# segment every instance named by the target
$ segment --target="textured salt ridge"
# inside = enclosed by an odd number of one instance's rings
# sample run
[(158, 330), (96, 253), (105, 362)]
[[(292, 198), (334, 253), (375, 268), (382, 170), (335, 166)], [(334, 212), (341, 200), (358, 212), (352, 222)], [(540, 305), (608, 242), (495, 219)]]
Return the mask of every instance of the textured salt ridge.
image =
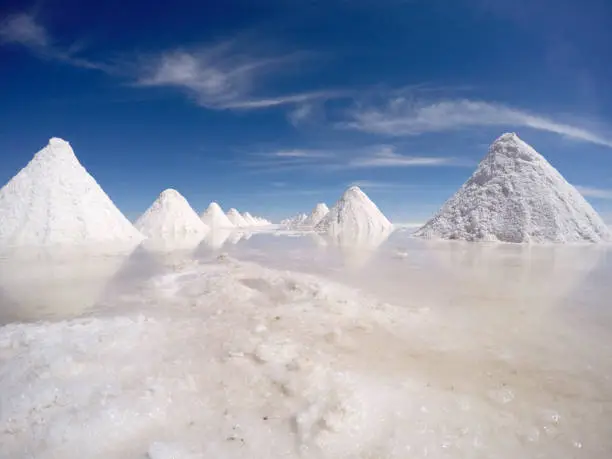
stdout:
[(290, 229), (294, 229), (299, 228), (304, 226), (304, 222), (308, 219), (308, 215), (304, 213), (299, 213), (293, 217), (283, 220), (279, 223), (285, 228)]
[(325, 217), (316, 225), (315, 230), (325, 233), (343, 244), (350, 245), (359, 245), (374, 240), (385, 239), (394, 227), (367, 195), (357, 187), (353, 186), (346, 190), (342, 196)]
[(235, 227), (241, 227), (243, 228), (249, 226), (242, 216), (235, 208), (231, 208), (226, 214), (228, 218)]
[(156, 200), (146, 212), (139, 218), (135, 224), (136, 228), (143, 234), (152, 239), (161, 239), (203, 236), (208, 232), (209, 228), (202, 221), (183, 196), (177, 190), (169, 189), (162, 192)]
[(328, 206), (324, 203), (318, 203), (304, 222), (304, 226), (310, 226), (315, 227), (329, 212)]
[(422, 237), (476, 241), (495, 241), (515, 243), (537, 243), (598, 242), (612, 240), (611, 232), (597, 213), (576, 189), (539, 153), (513, 133), (507, 133), (498, 138), (491, 146), (487, 154), (469, 180), (446, 202), (438, 213), (414, 235)]
[(0, 190), (0, 246), (9, 247), (64, 245), (81, 245), (95, 243), (136, 243), (144, 238), (117, 208), (112, 201), (95, 180), (79, 162), (68, 142), (58, 138), (52, 138), (46, 147), (39, 151), (29, 163)]
[(208, 226), (212, 229), (221, 228), (234, 228), (234, 225), (225, 214), (219, 204), (215, 202), (211, 202), (207, 209), (201, 216), (201, 220)]

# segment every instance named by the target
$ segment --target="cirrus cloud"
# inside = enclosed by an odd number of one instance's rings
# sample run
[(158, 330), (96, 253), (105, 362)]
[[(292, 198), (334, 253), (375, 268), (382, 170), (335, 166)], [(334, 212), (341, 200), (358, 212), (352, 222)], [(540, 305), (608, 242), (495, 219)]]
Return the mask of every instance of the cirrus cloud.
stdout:
[(341, 127), (372, 133), (393, 136), (412, 136), (430, 132), (439, 132), (471, 127), (498, 126), (505, 128), (524, 127), (555, 133), (571, 139), (592, 143), (612, 148), (612, 140), (588, 129), (556, 121), (548, 117), (534, 114), (500, 104), (462, 99), (463, 100), (447, 100), (423, 105), (416, 104), (405, 98), (395, 98), (381, 108), (361, 108), (350, 111), (348, 121), (340, 124)]

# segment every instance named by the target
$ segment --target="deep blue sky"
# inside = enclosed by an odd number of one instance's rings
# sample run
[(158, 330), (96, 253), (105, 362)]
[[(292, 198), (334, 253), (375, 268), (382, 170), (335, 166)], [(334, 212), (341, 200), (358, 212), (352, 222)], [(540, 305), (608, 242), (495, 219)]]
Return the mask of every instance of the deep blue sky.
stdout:
[(178, 1), (173, 2), (45, 0), (30, 4), (3, 0), (0, 15), (0, 182), (5, 183), (54, 135), (70, 141), (78, 157), (128, 217), (133, 218), (146, 209), (163, 188), (174, 187), (183, 193), (198, 212), (211, 200), (276, 219), (311, 208), (318, 200), (333, 204), (345, 186), (357, 182), (393, 221), (424, 222), (469, 176), (490, 142), (505, 131), (514, 131), (548, 158), (570, 182), (578, 186), (607, 220), (612, 219), (612, 2), (605, 0), (364, 0), (340, 1), (272, 0)]

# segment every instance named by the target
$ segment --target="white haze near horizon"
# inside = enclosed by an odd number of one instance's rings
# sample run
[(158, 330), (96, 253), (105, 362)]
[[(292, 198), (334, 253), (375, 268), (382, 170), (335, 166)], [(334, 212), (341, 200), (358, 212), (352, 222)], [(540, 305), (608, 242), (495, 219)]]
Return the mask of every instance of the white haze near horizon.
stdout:
[(607, 246), (537, 246), (420, 241), (408, 237), (409, 231), (397, 231), (377, 249), (340, 248), (314, 233), (231, 234), (212, 249), (203, 243), (175, 253), (156, 252), (143, 247), (124, 255), (0, 258), (0, 324), (0, 377), (0, 457), (113, 458), (138, 457), (156, 459), (222, 457), (413, 458), (539, 457), (604, 459), (612, 456), (608, 425), (612, 422), (612, 313), (610, 309), (612, 256)]

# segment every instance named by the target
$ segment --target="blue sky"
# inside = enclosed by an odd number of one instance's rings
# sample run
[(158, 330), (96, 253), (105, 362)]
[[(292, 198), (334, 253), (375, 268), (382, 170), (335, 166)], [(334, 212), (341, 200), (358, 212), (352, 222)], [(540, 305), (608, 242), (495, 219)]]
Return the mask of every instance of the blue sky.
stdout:
[(78, 0), (42, 0), (27, 6), (23, 1), (4, 0), (0, 13), (0, 182), (6, 182), (54, 135), (70, 141), (79, 159), (130, 219), (143, 212), (164, 188), (173, 187), (182, 192), (199, 212), (212, 200), (275, 219), (312, 208), (318, 200), (332, 204), (347, 185), (357, 182), (394, 222), (424, 222), (467, 179), (491, 142), (501, 133), (513, 130), (548, 158), (571, 183), (580, 186), (587, 198), (606, 219), (612, 222), (612, 38), (612, 4), (606, 0), (506, 0), (338, 0), (316, 1), (251, 0), (150, 2), (92, 2), (86, 6)]

